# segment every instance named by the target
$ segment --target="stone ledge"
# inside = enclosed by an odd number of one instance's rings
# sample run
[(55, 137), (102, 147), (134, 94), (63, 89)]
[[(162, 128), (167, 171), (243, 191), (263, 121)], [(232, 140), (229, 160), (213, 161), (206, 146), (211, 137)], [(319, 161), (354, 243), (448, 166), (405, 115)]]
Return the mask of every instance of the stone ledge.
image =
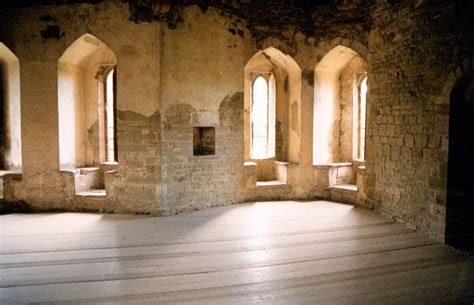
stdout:
[(5, 178), (14, 179), (21, 179), (22, 177), (22, 173), (20, 172), (8, 170), (0, 170), (0, 178), (7, 179)]
[(338, 190), (350, 192), (357, 192), (358, 190), (357, 186), (354, 184), (340, 184), (336, 185), (330, 186), (330, 189), (333, 190)]
[(314, 167), (319, 168), (325, 169), (329, 168), (338, 167), (343, 167), (352, 166), (352, 162), (339, 162), (337, 163), (327, 163), (313, 164)]
[(118, 164), (119, 163), (115, 161), (109, 162), (111, 161), (105, 161), (107, 162), (103, 162), (100, 164), (107, 166), (117, 166)]
[(84, 167), (82, 168), (77, 168), (77, 171), (81, 174), (85, 174), (99, 171), (99, 167)]
[(81, 191), (83, 192), (76, 193), (76, 196), (85, 197), (106, 197), (106, 190), (104, 189), (96, 189), (98, 190)]
[(194, 155), (191, 157), (195, 160), (219, 160), (221, 157), (216, 153), (217, 154), (202, 155)]
[(274, 162), (275, 164), (287, 166), (292, 165), (298, 165), (298, 163), (291, 162), (285, 161), (277, 161), (275, 160)]
[(280, 187), (290, 187), (289, 185), (283, 182), (276, 180), (272, 180), (274, 181), (257, 181), (257, 188), (263, 188)]

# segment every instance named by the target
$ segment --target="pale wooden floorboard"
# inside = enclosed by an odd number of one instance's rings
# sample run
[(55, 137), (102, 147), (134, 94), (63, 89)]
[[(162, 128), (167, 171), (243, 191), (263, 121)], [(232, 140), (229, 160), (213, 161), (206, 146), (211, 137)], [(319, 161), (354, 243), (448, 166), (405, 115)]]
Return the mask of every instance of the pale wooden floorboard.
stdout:
[(466, 304), (469, 297), (474, 295), (474, 263), (473, 259), (383, 218), (365, 209), (323, 201), (313, 202), (284, 201), (246, 204), (217, 208), (170, 217), (156, 218), (144, 216), (67, 213), (26, 215), (15, 214), (0, 216), (0, 303), (89, 304)]

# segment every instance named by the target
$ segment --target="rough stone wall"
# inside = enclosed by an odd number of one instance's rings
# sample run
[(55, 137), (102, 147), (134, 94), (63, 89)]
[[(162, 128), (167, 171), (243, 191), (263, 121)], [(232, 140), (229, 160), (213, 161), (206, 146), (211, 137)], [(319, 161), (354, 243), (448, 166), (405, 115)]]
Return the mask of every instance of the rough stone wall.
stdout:
[[(369, 92), (368, 107), (367, 170), (368, 175), (367, 188), (369, 198), (382, 213), (401, 221), (439, 240), (443, 240), (445, 222), (448, 143), (449, 94), (457, 76), (462, 57), (462, 36), (472, 37), (472, 32), (459, 26), (470, 18), (462, 17), (462, 11), (472, 12), (472, 2), (466, 1), (391, 1), (393, 5), (389, 4), (384, 1), (378, 1), (372, 10), (373, 25), (370, 34), (369, 44), (370, 56), (368, 80)], [(463, 45), (472, 46), (472, 42)]]
[[(239, 185), (243, 184), (243, 118), (239, 114), (243, 109), (243, 67), (250, 56), (251, 42), (248, 32), (241, 35), (235, 35), (237, 30), (243, 31), (243, 25), (234, 19), (225, 17), (216, 9), (210, 8), (203, 12), (197, 5), (184, 8), (182, 14), (184, 22), (175, 29), (163, 29), (160, 98), (163, 111), (162, 130), (163, 214), (171, 214), (182, 211), (238, 202)], [(193, 156), (193, 127), (215, 127), (216, 138), (215, 155), (201, 156)], [(234, 33), (227, 29), (235, 29)]]
[(108, 208), (112, 211), (117, 211), (139, 213), (149, 213), (156, 214), (160, 213), (161, 205), (161, 116), (159, 112), (147, 116), (131, 111), (119, 111), (118, 116), (118, 171), (111, 174), (110, 181), (106, 181), (106, 186), (108, 194)]
[[(117, 106), (119, 111), (128, 111), (134, 114), (123, 122), (118, 122), (119, 167), (117, 173), (108, 179), (108, 195), (105, 200), (112, 210), (124, 212), (153, 212), (159, 209), (161, 198), (159, 162), (159, 141), (149, 141), (148, 138), (159, 137), (159, 98), (158, 94), (159, 76), (159, 23), (147, 24), (135, 24), (129, 20), (130, 12), (127, 4), (114, 1), (107, 1), (96, 5), (88, 4), (58, 5), (23, 7), (13, 7), (1, 12), (2, 29), (0, 38), (20, 59), (21, 80), (23, 166), (23, 179), (8, 182), (7, 200), (24, 201), (38, 209), (66, 209), (71, 210), (109, 208), (105, 203), (87, 204), (74, 195), (74, 180), (71, 174), (59, 171), (59, 161), (57, 104), (58, 60), (69, 45), (84, 34), (89, 33), (103, 41), (117, 56)], [(51, 28), (59, 29), (58, 35), (49, 35)], [(121, 145), (130, 143), (134, 145)]]
[[(449, 93), (468, 62), (472, 67), (472, 24), (466, 31), (465, 24), (472, 20), (472, 5), (470, 1), (376, 0), (369, 7), (365, 1), (340, 1), (315, 7), (284, 0), (278, 1), (260, 1), (251, 7), (237, 1), (238, 7), (217, 1), (203, 7), (202, 1), (181, 1), (168, 16), (149, 16), (138, 4), (151, 1), (130, 1), (130, 5), (117, 1), (105, 1), (98, 4), (76, 4), (10, 8), (2, 14), (0, 38), (20, 59), (21, 69), (23, 152), (23, 179), (6, 181), (6, 199), (23, 200), (38, 208), (80, 209), (82, 203), (74, 197), (74, 181), (70, 174), (58, 171), (57, 75), (59, 57), (74, 40), (86, 33), (91, 33), (106, 43), (117, 56), (118, 148), (118, 170), (106, 174), (107, 203), (98, 206), (120, 212), (139, 212), (168, 214), (220, 204), (227, 204), (249, 199), (253, 193), (244, 187), (242, 108), (243, 66), (258, 50), (272, 46), (293, 57), (302, 70), (301, 103), (295, 126), (280, 126), (284, 135), (286, 129), (297, 132), (299, 137), (297, 162), (288, 168), (289, 187), (284, 191), (287, 198), (311, 198), (325, 193), (317, 185), (322, 178), (314, 174), (312, 163), (312, 113), (314, 97), (314, 68), (326, 53), (339, 44), (350, 47), (368, 61), (367, 158), (367, 202), (385, 214), (440, 239), (444, 234), (448, 140)], [(193, 156), (193, 126), (216, 127), (216, 154), (211, 156)], [(133, 23), (138, 21), (162, 20), (168, 23), (150, 22)]]
[[(166, 111), (164, 115), (162, 143), (163, 185), (163, 201), (162, 214), (171, 214), (214, 206), (224, 205), (239, 202), (241, 196), (240, 192), (243, 188), (243, 128), (242, 123), (243, 97), (240, 93), (225, 97), (221, 104), (217, 114), (218, 121), (205, 121), (204, 114), (200, 113), (190, 106), (185, 104), (171, 105)], [(216, 146), (215, 155), (193, 156), (193, 126), (211, 126), (215, 126), (216, 140)]]

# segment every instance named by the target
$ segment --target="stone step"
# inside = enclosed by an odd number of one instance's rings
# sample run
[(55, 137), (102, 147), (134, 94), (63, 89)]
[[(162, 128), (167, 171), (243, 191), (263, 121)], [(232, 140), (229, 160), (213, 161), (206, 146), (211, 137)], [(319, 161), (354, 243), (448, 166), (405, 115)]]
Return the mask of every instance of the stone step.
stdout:
[(272, 181), (257, 181), (257, 186), (255, 190), (255, 194), (256, 200), (278, 200), (285, 199), (289, 198), (292, 192), (292, 187), (286, 183), (276, 180)]
[(332, 190), (338, 190), (352, 192), (357, 192), (358, 190), (357, 186), (354, 184), (336, 184), (338, 185), (330, 186), (331, 191)]
[(358, 189), (356, 185), (354, 184), (337, 184), (339, 185), (334, 185), (330, 187), (331, 199), (332, 201), (351, 204), (355, 204), (357, 200), (357, 193)]
[(107, 210), (107, 200), (106, 193), (105, 189), (92, 189), (92, 190), (81, 192), (75, 195), (75, 203), (74, 208), (78, 211), (82, 211), (99, 212), (101, 213)]

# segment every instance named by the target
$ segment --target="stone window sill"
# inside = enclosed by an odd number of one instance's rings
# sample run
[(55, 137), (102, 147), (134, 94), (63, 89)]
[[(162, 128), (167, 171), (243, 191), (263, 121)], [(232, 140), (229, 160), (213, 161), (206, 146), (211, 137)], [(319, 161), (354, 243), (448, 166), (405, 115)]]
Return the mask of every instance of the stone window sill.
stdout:
[(216, 160), (220, 158), (216, 155), (193, 155), (193, 159), (206, 160)]
[(22, 173), (17, 171), (9, 170), (0, 170), (0, 178), (6, 178), (17, 179), (21, 179), (22, 177)]
[(335, 163), (326, 163), (314, 164), (313, 166), (317, 168), (322, 168), (322, 169), (326, 168), (343, 167), (352, 166), (352, 162), (337, 162)]
[(100, 164), (105, 165), (111, 166), (114, 165), (118, 165), (118, 162), (114, 161), (112, 162), (103, 162)]

